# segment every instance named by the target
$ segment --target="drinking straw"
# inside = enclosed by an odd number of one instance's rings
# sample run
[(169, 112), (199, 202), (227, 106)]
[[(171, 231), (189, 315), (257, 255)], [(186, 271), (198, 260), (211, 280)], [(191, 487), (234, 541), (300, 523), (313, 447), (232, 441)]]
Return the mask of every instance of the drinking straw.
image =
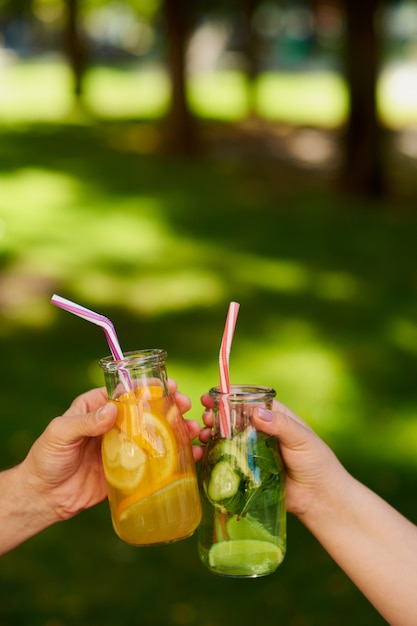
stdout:
[[(230, 394), (229, 361), (229, 356), (235, 328), (238, 313), (240, 305), (236, 302), (230, 302), (222, 339), (219, 356), (220, 386), (221, 393)], [(230, 438), (231, 434), (230, 423), (230, 409), (227, 397), (223, 397), (219, 404), (220, 426), (221, 435), (226, 438)]]
[[(91, 322), (99, 326), (103, 329), (107, 339), (109, 347), (115, 361), (123, 360), (124, 355), (119, 343), (113, 323), (108, 318), (104, 316), (58, 295), (54, 294), (51, 299), (51, 303), (86, 320)], [(132, 388), (127, 371), (123, 371), (124, 382), (128, 389)]]

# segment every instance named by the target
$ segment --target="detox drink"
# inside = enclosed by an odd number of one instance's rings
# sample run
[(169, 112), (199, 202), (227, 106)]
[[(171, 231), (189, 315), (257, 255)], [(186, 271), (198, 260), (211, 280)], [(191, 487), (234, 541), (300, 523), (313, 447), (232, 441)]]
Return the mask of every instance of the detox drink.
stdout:
[[(270, 408), (275, 391), (267, 387), (241, 386), (231, 386), (229, 394), (222, 394), (217, 387), (209, 392), (214, 401), (215, 423), (211, 438), (206, 447), (200, 470), (200, 494), (202, 502), (203, 514), (198, 533), (198, 549), (201, 560), (212, 572), (226, 576), (241, 577), (254, 577), (266, 575), (274, 572), (284, 558), (286, 547), (285, 479), (283, 465), (278, 450), (276, 438), (257, 431), (253, 427), (251, 419), (254, 410), (258, 405)], [(221, 432), (219, 421), (220, 402), (228, 402), (230, 417), (230, 436), (226, 437)]]
[(102, 439), (102, 457), (112, 521), (116, 534), (127, 543), (138, 546), (159, 544), (175, 541), (190, 536), (198, 526), (201, 516), (201, 507), (191, 443), (185, 423), (168, 388), (165, 364), (166, 354), (163, 350), (144, 350), (128, 353), (122, 361), (115, 361), (111, 356), (99, 362), (103, 369), (109, 398), (117, 405), (118, 413), (116, 424)]

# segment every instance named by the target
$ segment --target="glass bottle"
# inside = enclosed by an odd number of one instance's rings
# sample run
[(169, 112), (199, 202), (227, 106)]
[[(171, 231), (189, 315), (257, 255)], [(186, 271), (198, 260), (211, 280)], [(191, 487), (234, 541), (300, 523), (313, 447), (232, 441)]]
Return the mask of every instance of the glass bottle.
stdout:
[[(222, 393), (218, 387), (210, 390), (209, 394), (214, 402), (214, 426), (201, 463), (199, 482), (203, 513), (198, 532), (198, 545), (199, 555), (204, 565), (213, 572), (224, 576), (241, 577), (254, 577), (266, 575), (274, 572), (284, 558), (286, 546), (285, 476), (276, 438), (256, 430), (251, 423), (255, 407), (271, 408), (275, 391), (268, 387), (232, 385), (229, 394)], [(227, 407), (230, 416), (229, 423), (230, 432), (225, 435), (221, 425), (221, 415), (222, 405)]]
[(175, 541), (189, 536), (197, 529), (201, 516), (201, 507), (191, 443), (187, 428), (168, 386), (165, 361), (168, 354), (159, 348), (126, 353), (124, 360), (116, 361), (110, 356), (101, 360), (100, 365), (103, 370), (108, 396), (117, 406), (118, 414), (116, 425), (102, 438), (102, 456), (112, 521), (115, 532), (123, 540), (132, 545), (153, 545)]

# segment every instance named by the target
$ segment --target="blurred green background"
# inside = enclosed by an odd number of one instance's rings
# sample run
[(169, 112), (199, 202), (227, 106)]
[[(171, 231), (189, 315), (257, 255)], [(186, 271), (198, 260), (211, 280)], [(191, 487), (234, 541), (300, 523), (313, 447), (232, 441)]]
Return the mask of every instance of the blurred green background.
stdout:
[[(57, 48), (64, 4), (52, 1), (29, 3), (18, 17), (20, 39), (10, 42), (11, 4), (3, 1), (0, 77), (0, 332), (2, 405), (0, 448), (1, 468), (18, 463), (51, 418), (63, 412), (75, 396), (103, 381), (96, 362), (109, 351), (101, 330), (49, 304), (54, 292), (111, 317), (124, 350), (161, 346), (168, 351), (167, 371), (194, 401), (190, 417), (201, 419), (199, 396), (218, 381), (217, 359), (228, 303), (236, 299), (241, 305), (230, 361), (231, 382), (272, 385), (281, 400), (307, 420), (337, 453), (348, 469), (410, 518), (416, 520), (417, 428), (417, 321), (415, 129), (417, 110), (411, 90), (404, 92), (417, 39), (417, 17), (406, 1), (390, 19), (405, 25), (413, 15), (415, 31), (389, 38), (391, 54), (385, 57), (378, 85), (378, 112), (384, 126), (386, 171), (390, 192), (378, 197), (343, 193), (335, 182), (341, 158), (348, 103), (346, 80), (338, 67), (343, 30), (334, 34), (333, 47), (306, 50), (302, 39), (278, 38), (277, 67), (260, 73), (255, 82), (256, 112), (248, 108), (246, 79), (239, 64), (192, 73), (187, 83), (188, 106), (199, 127), (200, 147), (192, 156), (164, 149), (164, 138), (169, 130), (170, 82), (163, 65), (164, 32), (157, 20), (141, 17), (140, 25), (154, 38), (145, 53), (118, 45), (94, 56), (85, 74), (82, 98), (73, 95), (68, 61)], [(289, 626), (377, 625), (385, 623), (297, 519), (288, 518), (288, 556), (275, 574), (260, 580), (239, 581), (214, 577), (198, 562), (195, 537), (163, 548), (135, 549), (120, 542), (112, 531), (107, 502), (68, 522), (52, 527), (0, 559), (0, 626), (194, 626), (248, 625), (259, 622)], [(297, 9), (298, 17), (312, 14), (310, 3), (279, 3), (281, 19)], [(95, 11), (108, 10), (114, 26), (116, 13), (132, 3), (96, 3)], [(86, 13), (83, 24), (104, 24), (103, 13)], [(32, 37), (38, 23), (49, 24), (49, 37)], [(339, 2), (321, 3), (332, 10), (344, 26)], [(130, 12), (122, 30), (139, 22)], [(24, 24), (33, 39), (21, 39)], [(213, 52), (215, 38), (202, 49)]]

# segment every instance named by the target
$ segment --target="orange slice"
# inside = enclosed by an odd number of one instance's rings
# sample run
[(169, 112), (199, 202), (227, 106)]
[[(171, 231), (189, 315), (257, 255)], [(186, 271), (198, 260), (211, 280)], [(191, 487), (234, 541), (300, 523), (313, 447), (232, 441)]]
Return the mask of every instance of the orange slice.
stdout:
[(148, 408), (148, 404), (154, 400), (161, 400), (165, 392), (162, 387), (154, 385), (155, 386), (142, 386), (119, 397), (117, 400), (113, 401), (118, 410), (118, 415), (116, 423), (120, 430), (125, 432), (127, 436), (131, 438), (140, 437), (142, 433), (143, 413)]
[(120, 536), (128, 543), (135, 545), (150, 545), (164, 542), (168, 542), (186, 537), (192, 534), (197, 527), (201, 519), (201, 508), (195, 476), (190, 473), (172, 478), (161, 488), (140, 499), (133, 502), (128, 498), (120, 504), (118, 513), (117, 530)]
[(155, 457), (160, 457), (170, 453), (176, 453), (176, 445), (175, 438), (169, 425), (164, 418), (157, 416), (149, 412), (143, 412), (142, 417), (141, 431), (135, 437), (139, 444), (146, 448)]
[(164, 393), (164, 389), (162, 385), (148, 385), (144, 385), (136, 389), (136, 394), (138, 398), (148, 401), (154, 399), (159, 399), (163, 397)]
[[(187, 497), (189, 492), (198, 494), (196, 487), (196, 477), (191, 473), (172, 476), (164, 482), (159, 484), (158, 488), (152, 487), (144, 491), (137, 491), (121, 501), (117, 510), (117, 517), (122, 523), (130, 519), (142, 516), (151, 515), (162, 506), (169, 509), (170, 502), (180, 500)], [(197, 506), (197, 512), (199, 507)]]

